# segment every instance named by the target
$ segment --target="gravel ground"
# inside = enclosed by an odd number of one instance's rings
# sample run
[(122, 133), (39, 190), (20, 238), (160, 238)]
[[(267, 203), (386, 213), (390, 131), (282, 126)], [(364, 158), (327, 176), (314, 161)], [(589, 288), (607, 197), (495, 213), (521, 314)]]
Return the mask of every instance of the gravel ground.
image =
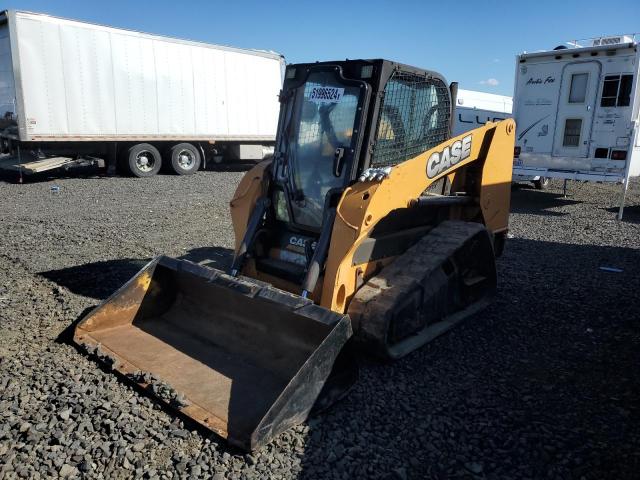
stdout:
[[(638, 422), (640, 390), (639, 278), (636, 269), (640, 261), (640, 183), (631, 184), (625, 221), (615, 221), (618, 186), (570, 184), (570, 197), (562, 198), (559, 182), (545, 193), (525, 187), (514, 190), (511, 223), (513, 237), (499, 263), (500, 289), (493, 305), (458, 328), (405, 359), (389, 364), (362, 361), (361, 379), (348, 398), (329, 411), (284, 434), (260, 452), (249, 456), (226, 446), (224, 442), (176, 418), (60, 339), (69, 325), (128, 279), (148, 257), (161, 253), (215, 265), (227, 264), (233, 239), (227, 203), (243, 172), (202, 172), (191, 178), (163, 176), (141, 180), (125, 178), (66, 178), (19, 185), (1, 182), (0, 260), (0, 478), (125, 478), (396, 478), (638, 478), (640, 470), (640, 426)], [(51, 193), (52, 184), (60, 186), (60, 193)], [(599, 267), (613, 267), (622, 271), (604, 271)]]

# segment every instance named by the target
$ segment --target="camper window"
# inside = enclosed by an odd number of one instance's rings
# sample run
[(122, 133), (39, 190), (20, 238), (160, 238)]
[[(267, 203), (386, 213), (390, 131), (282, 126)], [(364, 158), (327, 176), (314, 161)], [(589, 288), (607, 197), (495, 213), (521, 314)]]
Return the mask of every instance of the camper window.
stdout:
[(617, 106), (630, 106), (630, 98), (632, 87), (632, 83), (633, 75), (622, 75), (621, 80), (620, 87), (618, 95)]
[(580, 136), (582, 124), (582, 119), (566, 119), (565, 124), (564, 134), (563, 141), (563, 146), (567, 147), (578, 147), (580, 142)]
[(586, 97), (586, 93), (588, 82), (588, 73), (576, 73), (572, 75), (568, 103), (584, 103)]
[(604, 78), (601, 102), (601, 107), (622, 107), (630, 105), (630, 97), (632, 86), (633, 75), (609, 75)]

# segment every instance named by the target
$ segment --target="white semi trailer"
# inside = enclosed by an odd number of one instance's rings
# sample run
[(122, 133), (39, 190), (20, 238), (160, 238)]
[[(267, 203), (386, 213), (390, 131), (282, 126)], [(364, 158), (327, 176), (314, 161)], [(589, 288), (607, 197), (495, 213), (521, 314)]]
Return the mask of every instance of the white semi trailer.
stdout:
[(0, 13), (0, 146), (4, 153), (14, 154), (4, 164), (16, 161), (28, 171), (39, 171), (89, 159), (103, 158), (110, 167), (117, 165), (124, 171), (139, 177), (154, 176), (162, 167), (179, 174), (193, 174), (205, 161), (238, 158), (259, 160), (273, 151), (279, 111), (278, 95), (281, 87), (284, 59), (277, 53), (220, 46), (171, 38), (59, 18), (42, 14), (8, 10)]

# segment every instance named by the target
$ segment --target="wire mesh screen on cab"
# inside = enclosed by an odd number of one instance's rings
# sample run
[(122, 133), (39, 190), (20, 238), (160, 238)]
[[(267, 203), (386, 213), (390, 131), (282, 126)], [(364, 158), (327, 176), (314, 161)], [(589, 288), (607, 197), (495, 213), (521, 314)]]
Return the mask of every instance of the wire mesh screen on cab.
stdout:
[(449, 134), (450, 100), (448, 87), (440, 79), (427, 77), (407, 72), (395, 72), (385, 86), (383, 102), (379, 115), (375, 143), (371, 160), (371, 167), (392, 166), (414, 157), (446, 140)]

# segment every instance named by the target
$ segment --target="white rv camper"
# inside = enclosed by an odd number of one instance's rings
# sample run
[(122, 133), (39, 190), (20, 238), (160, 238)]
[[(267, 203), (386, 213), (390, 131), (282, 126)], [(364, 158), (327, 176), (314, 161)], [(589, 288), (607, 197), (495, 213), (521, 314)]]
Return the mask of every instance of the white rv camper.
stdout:
[(514, 117), (517, 126), (516, 145), (514, 156), (514, 179), (530, 179), (541, 177), (586, 181), (613, 182), (623, 184), (618, 218), (622, 217), (624, 198), (630, 177), (640, 175), (640, 138), (638, 134), (638, 115), (640, 100), (638, 93), (638, 75), (640, 67), (638, 44), (633, 36), (622, 35), (569, 43), (569, 47), (561, 46), (553, 50), (522, 54), (517, 57), (514, 100)]
[(453, 128), (453, 135), (456, 136), (468, 131), (479, 127), (483, 125), (488, 121), (499, 121), (511, 117), (512, 109), (512, 98), (507, 96), (493, 94), (469, 90), (459, 89), (457, 92), (455, 114), (455, 118)]

